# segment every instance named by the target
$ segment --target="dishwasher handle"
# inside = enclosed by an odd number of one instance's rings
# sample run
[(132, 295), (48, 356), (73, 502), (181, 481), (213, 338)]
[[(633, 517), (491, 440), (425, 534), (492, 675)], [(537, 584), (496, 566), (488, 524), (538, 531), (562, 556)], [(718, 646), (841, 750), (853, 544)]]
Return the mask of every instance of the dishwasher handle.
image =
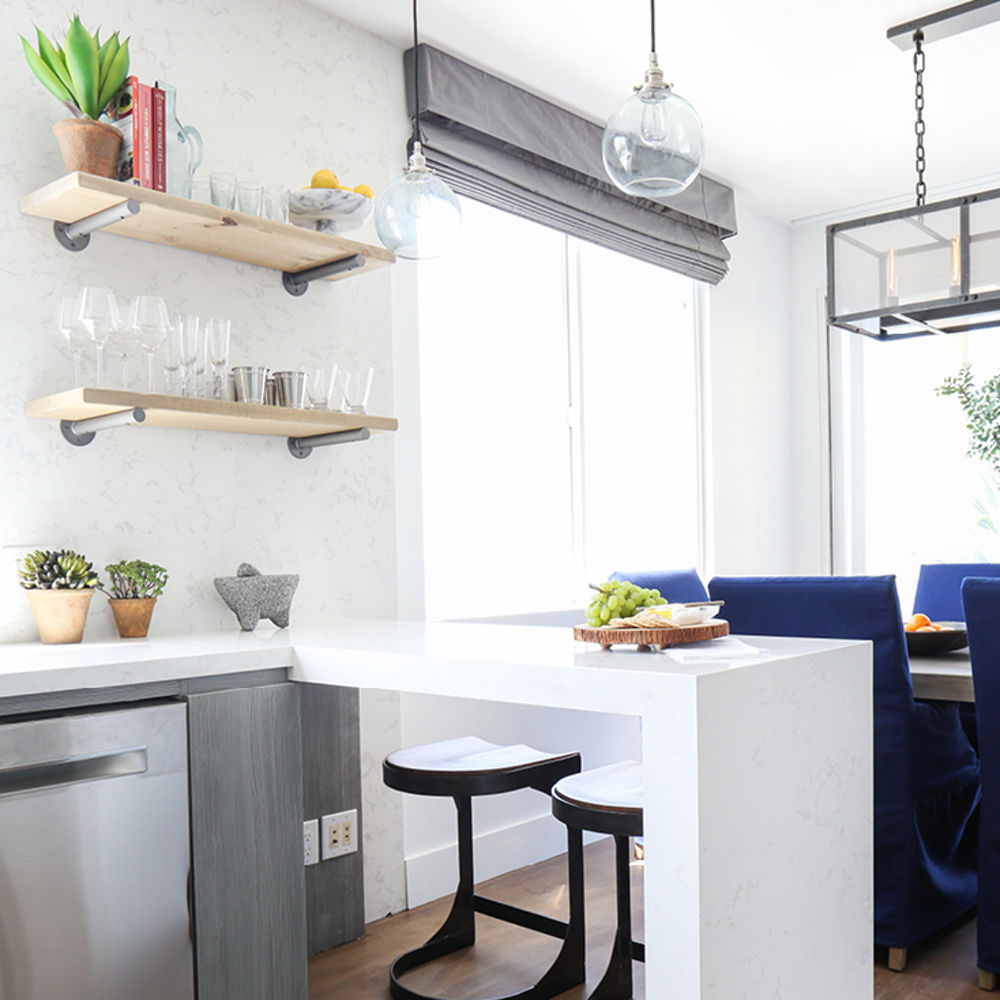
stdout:
[(118, 750), (86, 756), (8, 768), (0, 768), (0, 795), (40, 789), (55, 786), (145, 773), (148, 768), (147, 751), (145, 747)]

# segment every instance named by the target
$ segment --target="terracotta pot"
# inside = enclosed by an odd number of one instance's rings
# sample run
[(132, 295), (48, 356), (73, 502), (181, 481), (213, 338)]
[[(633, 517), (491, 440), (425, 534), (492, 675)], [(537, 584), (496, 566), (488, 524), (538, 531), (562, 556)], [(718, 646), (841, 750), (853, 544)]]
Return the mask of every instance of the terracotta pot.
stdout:
[(71, 118), (54, 122), (53, 131), (59, 144), (67, 171), (79, 171), (113, 179), (117, 179), (117, 163), (123, 134), (116, 128), (108, 124), (88, 119)]
[(123, 599), (108, 599), (121, 638), (138, 638), (147, 636), (151, 617), (156, 601), (155, 597), (149, 598)]
[(27, 592), (42, 643), (77, 643), (81, 641), (93, 591), (89, 589), (66, 589), (38, 590), (32, 589)]

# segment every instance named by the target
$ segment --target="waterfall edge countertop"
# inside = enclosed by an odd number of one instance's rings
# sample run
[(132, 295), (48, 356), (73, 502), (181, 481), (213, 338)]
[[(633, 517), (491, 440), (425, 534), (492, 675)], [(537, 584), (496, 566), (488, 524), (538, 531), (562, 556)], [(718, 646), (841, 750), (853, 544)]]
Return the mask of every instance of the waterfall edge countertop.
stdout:
[(871, 997), (872, 941), (872, 659), (870, 642), (760, 637), (746, 639), (761, 654), (709, 662), (679, 662), (666, 652), (608, 651), (574, 641), (567, 628), (352, 619), (325, 621), (321, 627), (59, 646), (0, 646), (0, 697), (58, 691), (120, 685), (279, 667), (294, 681), (371, 689), (384, 689), (640, 716), (644, 778), (646, 996), (696, 1000), (860, 1000)]

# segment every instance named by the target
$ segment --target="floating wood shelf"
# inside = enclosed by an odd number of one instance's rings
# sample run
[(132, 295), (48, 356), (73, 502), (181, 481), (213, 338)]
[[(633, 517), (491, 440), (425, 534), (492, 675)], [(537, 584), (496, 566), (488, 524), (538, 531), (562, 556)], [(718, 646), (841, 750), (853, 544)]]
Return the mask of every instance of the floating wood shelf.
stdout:
[(357, 266), (350, 271), (324, 276), (322, 280), (342, 280), (394, 263), (394, 254), (382, 248), (298, 227), (84, 173), (73, 172), (21, 198), (22, 213), (60, 223), (76, 223), (131, 199), (139, 204), (139, 212), (105, 226), (107, 232), (269, 268), (294, 275), (358, 256)]
[(72, 427), (76, 422), (122, 414), (121, 423), (130, 422), (129, 415), (139, 412), (135, 420), (149, 426), (233, 432), (288, 437), (290, 450), (298, 457), (305, 457), (314, 446), (338, 443), (337, 435), (344, 435), (338, 440), (364, 440), (371, 431), (395, 431), (399, 425), (395, 418), (243, 403), (188, 397), (179, 397), (86, 387), (74, 389), (27, 402), (26, 412), (29, 417), (58, 420), (63, 423), (63, 435), (76, 444), (88, 443), (93, 433), (87, 425)]

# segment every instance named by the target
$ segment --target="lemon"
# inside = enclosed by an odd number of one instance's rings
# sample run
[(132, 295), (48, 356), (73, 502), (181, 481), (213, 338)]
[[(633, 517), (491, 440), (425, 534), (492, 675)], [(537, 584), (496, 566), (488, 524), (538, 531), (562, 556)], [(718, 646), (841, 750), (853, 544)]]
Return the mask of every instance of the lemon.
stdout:
[(335, 188), (339, 187), (339, 179), (333, 171), (328, 169), (323, 169), (316, 172), (312, 177), (310, 185), (313, 188)]
[(374, 196), (373, 189), (367, 185), (363, 184), (359, 184), (353, 188), (354, 192), (362, 195), (371, 200)]

